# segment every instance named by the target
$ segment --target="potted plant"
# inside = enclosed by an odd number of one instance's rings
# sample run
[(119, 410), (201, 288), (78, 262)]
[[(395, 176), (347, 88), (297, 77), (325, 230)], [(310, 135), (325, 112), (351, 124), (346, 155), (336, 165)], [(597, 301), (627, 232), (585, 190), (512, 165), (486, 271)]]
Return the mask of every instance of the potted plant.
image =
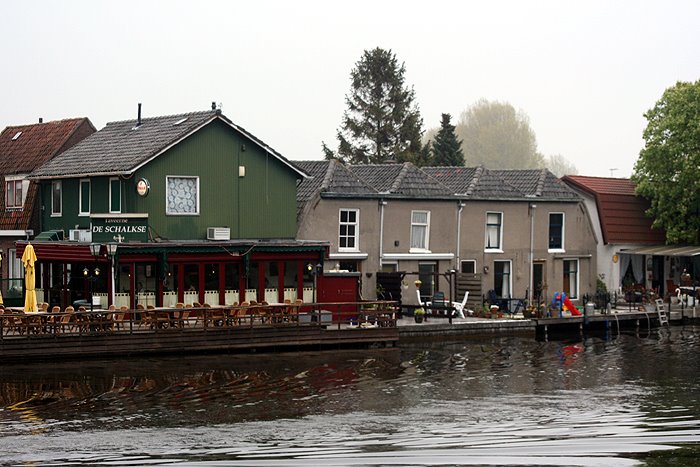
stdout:
[(422, 307), (414, 310), (414, 319), (416, 323), (422, 323), (425, 315), (425, 311)]

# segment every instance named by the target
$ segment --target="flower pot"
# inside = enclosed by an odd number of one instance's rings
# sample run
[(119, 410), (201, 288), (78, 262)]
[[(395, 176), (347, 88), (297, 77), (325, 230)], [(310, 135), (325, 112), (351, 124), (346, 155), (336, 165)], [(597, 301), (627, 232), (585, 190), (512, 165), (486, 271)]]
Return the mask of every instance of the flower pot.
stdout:
[(423, 316), (422, 315), (418, 315), (414, 316), (415, 323), (422, 323), (423, 321)]

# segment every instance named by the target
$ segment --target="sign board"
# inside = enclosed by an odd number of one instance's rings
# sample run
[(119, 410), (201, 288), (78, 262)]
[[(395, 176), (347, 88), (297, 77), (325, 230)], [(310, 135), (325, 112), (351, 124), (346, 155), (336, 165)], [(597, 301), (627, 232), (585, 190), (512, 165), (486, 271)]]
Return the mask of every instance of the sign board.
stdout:
[(148, 218), (147, 214), (116, 214), (110, 215), (91, 215), (92, 227), (92, 241), (100, 243), (105, 242), (127, 242), (131, 241), (142, 242), (148, 241)]

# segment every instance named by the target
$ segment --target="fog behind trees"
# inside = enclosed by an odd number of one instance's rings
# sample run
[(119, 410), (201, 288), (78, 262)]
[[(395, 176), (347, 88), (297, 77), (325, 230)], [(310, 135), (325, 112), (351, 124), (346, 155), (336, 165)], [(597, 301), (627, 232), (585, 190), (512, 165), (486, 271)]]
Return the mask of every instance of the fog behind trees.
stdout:
[[(546, 156), (538, 151), (536, 136), (530, 125), (529, 118), (524, 111), (515, 109), (510, 103), (481, 99), (462, 112), (455, 126), (455, 133), (461, 142), (466, 166), (476, 166), (481, 165), (487, 168), (518, 169), (547, 168), (558, 176), (577, 174), (577, 170), (574, 164), (561, 154)], [(439, 128), (432, 128), (425, 132), (425, 141), (433, 141)]]

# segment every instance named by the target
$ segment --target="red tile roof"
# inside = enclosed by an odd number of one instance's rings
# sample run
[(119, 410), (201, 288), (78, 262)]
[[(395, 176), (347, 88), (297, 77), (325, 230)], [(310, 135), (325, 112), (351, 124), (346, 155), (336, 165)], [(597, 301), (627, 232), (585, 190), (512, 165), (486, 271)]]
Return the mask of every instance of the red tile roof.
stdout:
[(38, 185), (34, 182), (30, 183), (22, 209), (6, 210), (5, 205), (5, 177), (9, 175), (22, 174), (28, 174), (55, 156), (75, 145), (81, 140), (96, 131), (89, 119), (85, 118), (75, 118), (57, 121), (17, 126), (9, 126), (0, 133), (0, 230), (20, 230), (35, 229), (38, 224), (38, 212), (35, 203), (38, 198)]
[(581, 176), (565, 176), (561, 180), (577, 189), (587, 193), (595, 199), (605, 244), (627, 243), (644, 245), (665, 244), (665, 232), (660, 229), (651, 229), (653, 219), (645, 215), (645, 211), (650, 207), (649, 201), (635, 194), (635, 186), (630, 179)]
[(0, 175), (29, 173), (56, 155), (78, 142), (74, 141), (76, 133), (85, 133), (78, 140), (96, 131), (94, 127), (87, 118), (75, 118), (36, 124), (17, 126), (9, 126), (0, 133)]

